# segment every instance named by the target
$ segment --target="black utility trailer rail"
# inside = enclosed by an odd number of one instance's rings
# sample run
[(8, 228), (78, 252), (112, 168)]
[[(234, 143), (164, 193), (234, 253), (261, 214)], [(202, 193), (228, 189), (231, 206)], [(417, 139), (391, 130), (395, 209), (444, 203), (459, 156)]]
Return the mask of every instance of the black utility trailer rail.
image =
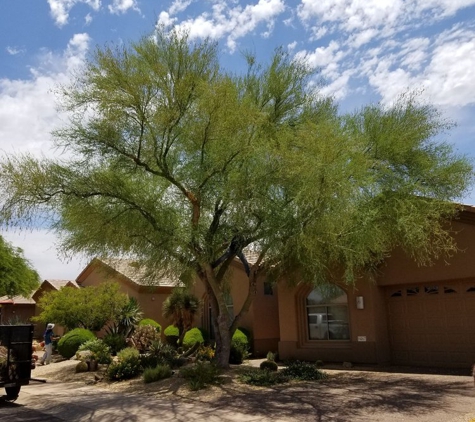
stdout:
[(22, 385), (28, 385), (31, 377), (32, 361), (32, 357), (33, 325), (0, 325), (0, 387), (5, 387), (6, 396), (6, 400), (15, 400), (18, 396)]

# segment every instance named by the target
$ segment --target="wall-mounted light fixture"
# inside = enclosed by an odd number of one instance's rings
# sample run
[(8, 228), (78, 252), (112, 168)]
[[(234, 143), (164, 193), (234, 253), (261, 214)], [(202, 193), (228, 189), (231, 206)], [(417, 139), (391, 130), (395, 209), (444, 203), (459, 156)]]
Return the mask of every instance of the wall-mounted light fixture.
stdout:
[(357, 296), (356, 299), (356, 308), (359, 309), (364, 309), (364, 300), (363, 296)]

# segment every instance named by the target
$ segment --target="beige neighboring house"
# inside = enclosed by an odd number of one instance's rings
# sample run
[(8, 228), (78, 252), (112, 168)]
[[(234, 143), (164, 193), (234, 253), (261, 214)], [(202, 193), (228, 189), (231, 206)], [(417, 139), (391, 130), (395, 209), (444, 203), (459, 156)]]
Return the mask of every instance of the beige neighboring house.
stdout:
[(0, 299), (0, 324), (8, 324), (18, 322), (29, 322), (31, 317), (35, 314), (35, 310), (36, 304), (35, 300), (31, 297), (15, 296), (14, 297), (2, 296)]
[[(177, 283), (169, 278), (163, 278), (154, 281), (153, 285), (141, 281), (141, 275), (133, 261), (122, 259), (104, 259), (94, 258), (85, 268), (75, 280), (80, 287), (94, 286), (107, 281), (115, 281), (119, 283), (121, 292), (136, 298), (144, 313), (144, 318), (151, 318), (158, 322), (164, 330), (171, 323), (162, 316), (164, 302)], [(269, 351), (277, 351), (279, 330), (277, 303), (277, 293), (266, 285), (261, 279), (258, 284), (258, 291), (257, 296), (249, 312), (243, 319), (240, 326), (247, 329), (252, 333), (253, 343), (253, 351), (256, 356), (263, 356)], [(245, 299), (247, 292), (247, 278), (242, 265), (238, 260), (232, 264), (232, 277), (228, 308), (230, 312), (234, 313), (234, 307), (240, 309)], [(196, 326), (206, 329), (212, 337), (213, 333), (210, 322), (211, 316), (208, 299), (201, 282), (196, 281), (193, 292), (202, 302), (202, 309), (196, 320)]]
[[(29, 297), (17, 296), (10, 298), (6, 296), (0, 297), (0, 323), (5, 324), (17, 322), (32, 323), (35, 325), (34, 332), (34, 338), (42, 338), (46, 325), (41, 323), (32, 322), (31, 318), (40, 314), (41, 311), (37, 304), (42, 295), (49, 291), (57, 291), (66, 286), (76, 288), (80, 288), (74, 280), (64, 280), (46, 279), (41, 283), (39, 288)], [(65, 330), (62, 326), (56, 325), (54, 330), (57, 335), (63, 335)]]
[[(79, 288), (78, 284), (73, 280), (49, 279), (45, 279), (41, 284), (39, 288), (33, 293), (32, 298), (35, 302), (37, 304), (42, 296), (47, 292), (54, 291), (58, 291), (64, 287)], [(34, 334), (35, 338), (42, 338), (47, 323), (35, 323), (35, 327)], [(61, 326), (56, 324), (54, 330), (55, 335), (63, 336), (65, 332), (65, 328)], [(42, 312), (38, 305), (35, 306), (35, 311), (33, 315), (37, 316)], [(49, 321), (47, 322), (55, 323), (55, 321)]]

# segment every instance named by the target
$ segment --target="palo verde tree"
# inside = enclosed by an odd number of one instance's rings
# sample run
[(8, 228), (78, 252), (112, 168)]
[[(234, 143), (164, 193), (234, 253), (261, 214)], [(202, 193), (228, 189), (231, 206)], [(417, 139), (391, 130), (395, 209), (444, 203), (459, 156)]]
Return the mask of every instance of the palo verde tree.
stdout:
[(15, 247), (0, 236), (0, 296), (7, 296), (12, 297), (18, 295), (29, 296), (35, 289), (39, 287), (39, 275), (32, 267), (28, 261), (23, 255), (22, 249)]
[[(230, 74), (220, 66), (217, 46), (209, 41), (192, 43), (184, 33), (160, 31), (131, 45), (99, 48), (72, 85), (60, 89), (61, 106), (69, 115), (69, 123), (54, 133), (57, 145), (69, 153), (62, 159), (36, 159), (30, 156), (5, 157), (0, 168), (3, 204), (2, 217), (12, 223), (33, 221), (38, 213), (50, 218), (51, 224), (62, 236), (62, 248), (71, 252), (83, 252), (93, 255), (124, 255), (137, 259), (151, 279), (157, 274), (178, 275), (183, 282), (197, 280), (205, 285), (212, 311), (218, 364), (227, 367), (232, 335), (255, 297), (257, 277), (264, 271), (278, 279), (282, 274), (293, 274), (292, 280), (317, 283), (327, 279), (340, 267), (339, 277), (351, 284), (361, 269), (373, 269), (394, 247), (402, 247), (408, 254), (423, 263), (455, 249), (445, 221), (458, 210), (452, 201), (462, 196), (472, 179), (472, 168), (467, 159), (456, 155), (450, 145), (434, 141), (448, 126), (431, 105), (420, 104), (409, 94), (390, 107), (371, 105), (350, 114), (340, 114), (332, 99), (322, 97), (312, 86), (313, 71), (302, 61), (296, 61), (279, 48), (267, 64), (259, 64), (253, 56), (246, 56), (248, 68), (242, 75)], [(225, 307), (231, 266), (233, 260), (240, 259), (248, 276), (245, 303), (232, 317)], [(260, 254), (256, 262), (248, 263), (243, 252), (250, 248)]]

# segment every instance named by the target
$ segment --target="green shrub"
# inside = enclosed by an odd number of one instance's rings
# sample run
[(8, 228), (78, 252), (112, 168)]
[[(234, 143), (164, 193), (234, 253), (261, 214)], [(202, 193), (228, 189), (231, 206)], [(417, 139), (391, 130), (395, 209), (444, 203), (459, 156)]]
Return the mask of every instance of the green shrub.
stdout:
[(194, 391), (202, 389), (209, 385), (218, 384), (221, 382), (220, 376), (220, 372), (219, 368), (215, 365), (211, 363), (201, 362), (189, 366), (183, 367), (180, 371), (181, 376), (187, 380), (187, 383), (190, 389)]
[(270, 351), (269, 351), (266, 356), (266, 357), (268, 361), (272, 361), (275, 362), (276, 360), (276, 354)]
[(155, 328), (157, 330), (155, 331), (161, 332), (161, 326), (159, 323), (152, 319), (148, 318), (144, 319), (143, 318), (140, 322), (139, 320), (138, 326), (151, 326)]
[(127, 347), (118, 352), (117, 356), (120, 362), (121, 361), (125, 361), (133, 359), (138, 359), (140, 355), (139, 351), (136, 349), (132, 347)]
[(229, 363), (234, 364), (241, 364), (248, 357), (249, 353), (248, 354), (249, 348), (249, 340), (247, 336), (240, 330), (242, 329), (237, 329), (234, 334), (231, 343), (231, 349)]
[(149, 325), (144, 325), (136, 327), (136, 328), (130, 339), (135, 348), (142, 352), (145, 352), (149, 350), (153, 342), (160, 341), (160, 334), (153, 326)]
[(186, 332), (186, 333), (183, 340), (183, 345), (182, 345), (184, 349), (188, 349), (192, 347), (197, 343), (204, 344), (204, 338), (200, 329), (196, 328), (193, 328)]
[(90, 351), (92, 354), (91, 358), (97, 360), (101, 364), (110, 364), (112, 360), (110, 352), (110, 348), (105, 344), (103, 340), (99, 339), (93, 339), (86, 342), (79, 346), (78, 352), (83, 351)]
[(245, 369), (240, 372), (238, 377), (239, 381), (249, 385), (260, 386), (271, 386), (277, 384), (288, 382), (289, 378), (280, 371), (276, 372), (267, 370), (263, 370), (256, 368), (250, 368)]
[(149, 383), (159, 381), (159, 380), (171, 377), (172, 373), (172, 372), (171, 368), (167, 365), (157, 365), (156, 367), (152, 368), (147, 368), (144, 370), (143, 377), (144, 383)]
[(58, 350), (61, 355), (65, 358), (69, 359), (75, 355), (81, 345), (82, 344), (89, 340), (95, 339), (95, 335), (90, 331), (82, 328), (74, 329), (66, 334), (59, 340), (58, 345)]
[(298, 380), (311, 381), (325, 379), (327, 378), (327, 374), (319, 370), (316, 364), (307, 362), (300, 361), (296, 360), (288, 363), (286, 368), (281, 371), (284, 375), (290, 378)]
[(110, 348), (110, 351), (113, 356), (117, 355), (118, 352), (123, 349), (127, 347), (126, 339), (123, 335), (116, 333), (107, 333), (103, 338), (104, 343)]
[(179, 337), (179, 329), (173, 325), (169, 325), (164, 331), (165, 338), (167, 343), (168, 344), (174, 347), (177, 347), (177, 345)]
[(136, 376), (141, 372), (141, 368), (140, 355), (137, 349), (131, 348), (126, 348), (120, 351), (119, 351), (117, 355), (119, 360), (118, 362), (114, 362), (108, 367), (107, 372), (107, 377), (112, 381), (124, 380), (132, 378)]
[(262, 362), (261, 361), (260, 368), (262, 370), (276, 371), (278, 370), (278, 366), (274, 361), (270, 360), (266, 360)]
[(167, 344), (157, 341), (152, 344), (149, 350), (145, 353), (140, 355), (141, 363), (142, 368), (153, 368), (159, 365), (167, 365), (173, 368), (181, 366), (180, 360), (175, 348)]

